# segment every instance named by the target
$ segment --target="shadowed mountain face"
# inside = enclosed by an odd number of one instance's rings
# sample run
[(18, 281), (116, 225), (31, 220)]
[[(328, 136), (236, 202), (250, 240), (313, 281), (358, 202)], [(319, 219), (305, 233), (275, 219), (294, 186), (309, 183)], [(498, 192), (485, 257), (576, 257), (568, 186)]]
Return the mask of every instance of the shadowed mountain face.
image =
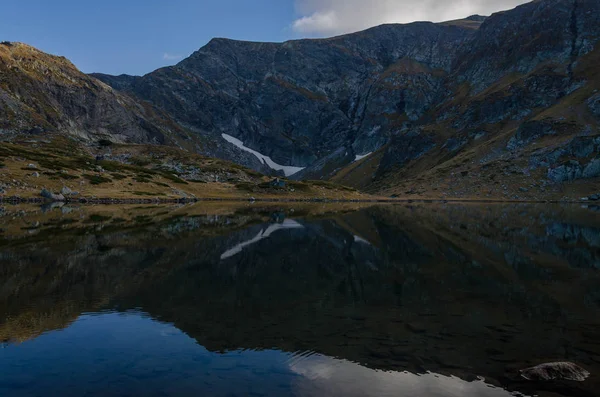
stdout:
[[(355, 362), (369, 368), (422, 374), (429, 371), (470, 381), (482, 376), (486, 383), (533, 395), (593, 396), (599, 387), (598, 343), (600, 240), (600, 226), (594, 219), (596, 208), (542, 207), (523, 205), (482, 207), (467, 205), (444, 206), (387, 206), (311, 219), (289, 209), (263, 211), (250, 208), (214, 215), (168, 218), (155, 224), (117, 225), (95, 216), (81, 224), (73, 222), (86, 217), (75, 210), (46, 213), (40, 222), (35, 215), (8, 214), (1, 243), (0, 334), (5, 341), (26, 341), (52, 329), (67, 327), (83, 312), (141, 310), (157, 320), (171, 323), (210, 351), (223, 352), (242, 349), (316, 353)], [(521, 379), (517, 370), (552, 361), (574, 361), (592, 373), (585, 382), (537, 382)], [(34, 224), (25, 234), (10, 233), (12, 222)], [(40, 238), (52, 230), (53, 239)]]
[[(475, 169), (484, 179), (499, 172), (507, 184), (522, 183), (523, 176), (539, 178), (549, 184), (597, 177), (596, 156), (599, 115), (596, 105), (600, 81), (595, 67), (598, 56), (596, 46), (600, 33), (600, 2), (596, 0), (538, 0), (503, 13), (438, 24), (384, 25), (362, 32), (329, 39), (292, 41), (280, 44), (215, 39), (176, 66), (160, 69), (143, 77), (94, 75), (137, 98), (149, 101), (189, 127), (223, 145), (228, 145), (220, 136), (224, 133), (239, 138), (246, 146), (272, 158), (278, 164), (307, 168), (294, 177), (299, 178), (335, 177), (342, 182), (380, 192), (404, 192), (399, 180), (425, 192), (432, 185), (418, 182), (421, 176), (463, 196), (473, 192), (451, 180), (452, 172)], [(586, 155), (570, 148), (573, 139), (585, 135)], [(373, 152), (378, 152), (358, 165), (353, 161)], [(560, 168), (568, 159), (578, 162), (569, 167)], [(502, 174), (522, 176), (513, 182)]]
[(178, 120), (218, 139), (221, 133), (233, 134), (253, 149), (272, 157), (277, 163), (305, 167), (343, 147), (349, 151), (348, 157), (373, 151), (386, 143), (388, 131), (379, 131), (386, 117), (407, 111), (412, 119), (418, 118), (433, 101), (458, 47), (474, 30), (458, 26), (418, 23), (404, 26), (398, 25), (381, 26), (359, 33), (331, 39), (294, 41), (281, 44), (243, 42), (217, 38), (174, 67), (164, 68), (140, 78), (94, 75), (106, 82), (151, 102), (170, 113)]

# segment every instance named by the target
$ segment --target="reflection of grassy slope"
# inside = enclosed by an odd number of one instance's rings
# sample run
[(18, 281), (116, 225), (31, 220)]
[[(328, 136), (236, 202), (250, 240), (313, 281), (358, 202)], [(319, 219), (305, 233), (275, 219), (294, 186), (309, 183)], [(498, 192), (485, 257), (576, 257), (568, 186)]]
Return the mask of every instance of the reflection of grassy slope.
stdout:
[[(39, 336), (42, 332), (67, 327), (81, 312), (98, 310), (121, 293), (133, 290), (147, 277), (159, 278), (164, 272), (168, 273), (172, 264), (192, 259), (196, 254), (183, 247), (192, 246), (197, 239), (207, 239), (258, 223), (268, 222), (273, 212), (286, 212), (306, 216), (316, 216), (359, 208), (362, 204), (318, 205), (281, 203), (263, 206), (231, 202), (227, 203), (201, 203), (183, 206), (122, 206), (72, 207), (68, 213), (61, 213), (60, 207), (44, 213), (35, 206), (8, 207), (1, 218), (0, 247), (7, 253), (32, 252), (32, 256), (0, 257), (0, 275), (5, 284), (0, 287), (0, 319), (0, 340), (23, 341)], [(160, 260), (147, 270), (139, 261), (139, 253), (168, 251), (177, 253)], [(114, 267), (116, 257), (120, 266)], [(174, 259), (183, 253), (184, 258)], [(15, 290), (15, 281), (20, 287)]]
[[(188, 207), (176, 208), (127, 206), (118, 208), (108, 207), (92, 209), (92, 214), (85, 208), (77, 208), (69, 214), (61, 215), (59, 209), (49, 213), (32, 213), (21, 221), (12, 221), (13, 227), (4, 228), (5, 234), (11, 230), (22, 230), (21, 224), (35, 224), (36, 228), (19, 238), (0, 239), (0, 245), (4, 252), (17, 254), (0, 258), (2, 279), (4, 285), (0, 286), (0, 311), (4, 320), (0, 324), (0, 340), (23, 341), (37, 336), (46, 331), (65, 327), (82, 312), (96, 310), (106, 306), (110, 300), (122, 292), (131, 289), (136, 283), (136, 277), (145, 277), (145, 264), (140, 262), (140, 256), (156, 254), (167, 249), (186, 254), (185, 246), (200, 238), (218, 235), (265, 219), (264, 216), (232, 216), (235, 207), (226, 210)], [(167, 261), (152, 271), (159, 273), (166, 269), (171, 262)], [(153, 243), (157, 236), (161, 236), (161, 242)], [(23, 286), (15, 289), (14, 281)], [(22, 256), (26, 251), (32, 254)], [(205, 215), (211, 212), (215, 215)]]
[[(285, 212), (298, 217), (320, 217), (331, 216), (336, 213), (353, 211), (374, 205), (369, 203), (288, 203), (284, 202), (255, 204), (244, 202), (229, 201), (227, 202), (204, 202), (182, 205), (105, 205), (91, 206), (69, 205), (42, 210), (39, 205), (21, 205), (4, 207), (0, 215), (0, 247), (30, 244), (34, 242), (49, 242), (58, 235), (65, 236), (65, 242), (70, 235), (83, 235), (98, 229), (104, 233), (110, 233), (119, 230), (133, 230), (150, 225), (160, 225), (181, 218), (210, 216), (221, 217), (247, 217), (268, 220), (272, 213)], [(223, 224), (223, 232), (230, 230)]]
[[(42, 187), (56, 191), (66, 186), (86, 197), (129, 198), (149, 197), (174, 198), (184, 197), (221, 198), (249, 198), (252, 194), (258, 198), (304, 199), (309, 198), (355, 199), (366, 197), (352, 189), (322, 181), (302, 182), (288, 181), (286, 188), (272, 188), (268, 183), (271, 179), (251, 170), (232, 163), (185, 152), (173, 147), (141, 145), (112, 145), (108, 149), (101, 147), (85, 147), (65, 137), (51, 135), (33, 145), (30, 140), (16, 140), (12, 143), (0, 142), (0, 159), (4, 165), (0, 174), (0, 184), (5, 186), (5, 196), (38, 197)], [(111, 155), (103, 159), (106, 154)]]

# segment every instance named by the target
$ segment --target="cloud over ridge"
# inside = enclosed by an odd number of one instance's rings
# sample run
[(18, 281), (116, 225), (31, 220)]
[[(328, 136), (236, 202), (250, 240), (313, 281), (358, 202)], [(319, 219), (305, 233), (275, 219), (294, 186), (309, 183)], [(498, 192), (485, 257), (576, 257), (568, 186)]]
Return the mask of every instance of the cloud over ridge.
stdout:
[(512, 8), (528, 1), (524, 0), (295, 0), (296, 10), (299, 16), (292, 24), (293, 31), (300, 34), (319, 36), (347, 33), (362, 30), (374, 26), (386, 23), (406, 23), (416, 21), (430, 21), (437, 22), (463, 18), (475, 14), (488, 15), (495, 12)]

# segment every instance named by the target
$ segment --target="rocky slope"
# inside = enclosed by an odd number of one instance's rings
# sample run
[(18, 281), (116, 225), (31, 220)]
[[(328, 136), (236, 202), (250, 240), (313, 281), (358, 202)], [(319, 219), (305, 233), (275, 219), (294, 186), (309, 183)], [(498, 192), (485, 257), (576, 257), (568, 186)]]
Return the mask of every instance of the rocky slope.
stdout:
[(257, 43), (215, 39), (176, 66), (160, 69), (143, 77), (94, 75), (105, 82), (163, 109), (184, 126), (227, 144), (220, 136), (224, 133), (238, 138), (247, 146), (272, 158), (276, 163), (288, 166), (307, 167), (332, 154), (339, 154), (347, 163), (359, 155), (376, 150), (388, 141), (390, 131), (404, 120), (417, 120), (436, 99), (436, 93), (451, 68), (453, 55), (479, 24), (477, 17), (472, 21), (441, 24), (417, 23), (406, 25), (384, 25), (359, 33), (324, 40), (301, 40), (282, 43)]
[(597, 106), (600, 86), (600, 77), (597, 66), (600, 55), (598, 40), (600, 36), (600, 2), (548, 0), (526, 4), (510, 12), (494, 15), (486, 20), (464, 49), (458, 54), (453, 71), (444, 85), (446, 94), (441, 102), (430, 109), (417, 124), (405, 127), (393, 135), (389, 145), (376, 156), (353, 170), (345, 170), (334, 179), (376, 190), (399, 194), (409, 193), (424, 196), (438, 196), (446, 192), (451, 196), (469, 196), (515, 198), (542, 198), (551, 195), (561, 198), (597, 192), (600, 173), (598, 125), (600, 118)]
[[(305, 167), (295, 178), (330, 178), (372, 191), (399, 195), (411, 190), (422, 196), (439, 196), (444, 189), (451, 196), (478, 196), (513, 198), (524, 189), (536, 191), (527, 197), (544, 196), (549, 190), (560, 197), (564, 181), (597, 177), (600, 171), (595, 159), (600, 105), (596, 63), (598, 59), (597, 42), (600, 35), (600, 0), (538, 0), (487, 18), (475, 16), (461, 21), (380, 26), (366, 31), (329, 39), (292, 41), (284, 43), (250, 43), (217, 38), (176, 66), (161, 69), (142, 77), (95, 75), (100, 79), (137, 98), (145, 99), (168, 113), (182, 125), (217, 142), (223, 133), (238, 138), (248, 147), (272, 158), (276, 163), (288, 166)], [(453, 180), (464, 172), (484, 181), (485, 189), (469, 189), (474, 181)], [(586, 146), (580, 153), (571, 146)], [(505, 181), (487, 183), (491, 177)], [(377, 153), (363, 161), (362, 155)]]
[(42, 133), (56, 131), (64, 132), (90, 140), (108, 139), (119, 142), (165, 143), (169, 132), (156, 121), (156, 115), (127, 96), (121, 95), (105, 84), (80, 72), (72, 63), (63, 57), (46, 54), (26, 44), (3, 42), (0, 46), (0, 131), (2, 135), (10, 133)]

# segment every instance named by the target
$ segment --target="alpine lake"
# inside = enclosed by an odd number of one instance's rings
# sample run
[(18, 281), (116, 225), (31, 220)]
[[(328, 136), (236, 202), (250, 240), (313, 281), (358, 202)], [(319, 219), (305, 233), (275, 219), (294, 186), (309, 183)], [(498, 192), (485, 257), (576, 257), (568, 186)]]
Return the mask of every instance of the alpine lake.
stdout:
[[(600, 205), (435, 203), (373, 204), (198, 203), (165, 206), (5, 205), (0, 207), (0, 396), (421, 396), (429, 397), (600, 396)], [(590, 374), (583, 379), (526, 379), (521, 370), (554, 362), (572, 362)]]

